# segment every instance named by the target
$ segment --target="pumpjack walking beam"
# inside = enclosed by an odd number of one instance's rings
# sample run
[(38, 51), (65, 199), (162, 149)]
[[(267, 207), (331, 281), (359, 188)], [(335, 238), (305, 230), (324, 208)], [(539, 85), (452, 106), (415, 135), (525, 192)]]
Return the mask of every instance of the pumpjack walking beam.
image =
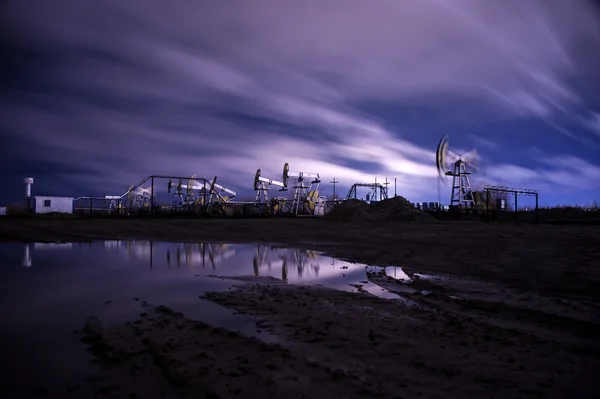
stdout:
[[(271, 211), (270, 206), (271, 205), (269, 201), (268, 192), (272, 186), (279, 187), (279, 191), (286, 191), (286, 186), (284, 182), (278, 181), (273, 179), (269, 179), (261, 176), (261, 170), (257, 169), (254, 180), (254, 189), (256, 192), (255, 205), (256, 211), (260, 211), (261, 201), (264, 200), (263, 202), (269, 211)], [(277, 200), (276, 197), (270, 201)], [(276, 204), (278, 209), (280, 204)]]

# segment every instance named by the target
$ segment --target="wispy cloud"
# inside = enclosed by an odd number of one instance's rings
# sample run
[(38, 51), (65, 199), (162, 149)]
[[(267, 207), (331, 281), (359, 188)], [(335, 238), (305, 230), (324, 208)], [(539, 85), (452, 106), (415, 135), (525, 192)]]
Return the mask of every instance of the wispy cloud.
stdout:
[(476, 135), (470, 134), (469, 137), (478, 147), (481, 147), (489, 149), (494, 149), (498, 147), (497, 143), (493, 141), (483, 137)]
[(600, 113), (592, 112), (589, 118), (584, 119), (583, 123), (585, 127), (586, 127), (600, 137)]
[(579, 190), (583, 195), (600, 195), (600, 166), (594, 164), (578, 157), (566, 154), (552, 156), (538, 150), (534, 155), (539, 162), (539, 166), (531, 168), (513, 165), (499, 164), (490, 169), (488, 174), (489, 184), (499, 184), (519, 188), (537, 189), (547, 196), (558, 191), (564, 190), (566, 194), (571, 194), (575, 190)]
[[(189, 0), (181, 2), (149, 1), (108, 1), (84, 5), (80, 1), (62, 0), (48, 4), (24, 0), (8, 2), (4, 27), (20, 40), (18, 45), (34, 49), (40, 60), (20, 65), (29, 74), (4, 99), (6, 130), (14, 140), (27, 141), (38, 159), (75, 168), (81, 165), (96, 172), (93, 176), (68, 175), (73, 181), (116, 191), (152, 173), (218, 175), (223, 182), (240, 189), (250, 189), (254, 171), (260, 167), (267, 176), (278, 177), (285, 161), (293, 168), (338, 178), (343, 184), (399, 176), (399, 192), (414, 199), (437, 196), (434, 150), (436, 137), (431, 138), (432, 145), (417, 145), (425, 133), (393, 125), (358, 110), (357, 102), (375, 100), (401, 104), (429, 104), (440, 96), (449, 96), (477, 118), (483, 108), (497, 105), (493, 113), (504, 118), (550, 118), (580, 104), (581, 98), (568, 84), (587, 55), (579, 52), (578, 43), (600, 44), (596, 17), (586, 1), (505, 2), (385, 1), (370, 2), (345, 0), (291, 2), (271, 0), (216, 2), (209, 5)], [(473, 138), (481, 148), (491, 151), (502, 145), (501, 138), (491, 140), (478, 135)], [(513, 165), (499, 165), (524, 182), (535, 178)], [(584, 180), (565, 178), (563, 184), (588, 184)]]

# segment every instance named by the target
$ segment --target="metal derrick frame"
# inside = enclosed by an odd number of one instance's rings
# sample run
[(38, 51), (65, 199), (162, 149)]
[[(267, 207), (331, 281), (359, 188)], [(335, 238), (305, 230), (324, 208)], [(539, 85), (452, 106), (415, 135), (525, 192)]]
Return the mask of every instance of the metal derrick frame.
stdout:
[(345, 199), (357, 199), (357, 187), (363, 187), (372, 189), (375, 194), (379, 191), (378, 199), (379, 201), (384, 200), (388, 198), (387, 188), (382, 185), (384, 184), (378, 183), (354, 183), (351, 187)]
[[(472, 150), (464, 154), (459, 154), (449, 149), (448, 139), (448, 135), (444, 135), (440, 141), (436, 150), (436, 165), (439, 179), (443, 182), (443, 177), (448, 176), (452, 177), (452, 189), (450, 203), (450, 209), (465, 209), (474, 208), (476, 203), (469, 176), (471, 173), (473, 163), (463, 157), (473, 151)], [(452, 152), (456, 160), (450, 163), (447, 162), (448, 152)], [(449, 164), (452, 165), (450, 170)], [(466, 167), (470, 165), (470, 169)]]
[(486, 221), (490, 223), (490, 191), (510, 193), (514, 195), (515, 207), (514, 213), (515, 215), (515, 224), (519, 223), (518, 222), (518, 195), (535, 196), (535, 224), (537, 225), (539, 222), (539, 195), (538, 191), (533, 189), (511, 188), (504, 187), (498, 186), (485, 186), (484, 190), (486, 193)]
[(460, 159), (453, 164), (453, 171), (449, 170), (445, 172), (445, 176), (452, 176), (452, 187), (450, 207), (469, 208), (474, 207), (475, 201), (469, 176), (471, 172), (467, 170), (467, 163)]

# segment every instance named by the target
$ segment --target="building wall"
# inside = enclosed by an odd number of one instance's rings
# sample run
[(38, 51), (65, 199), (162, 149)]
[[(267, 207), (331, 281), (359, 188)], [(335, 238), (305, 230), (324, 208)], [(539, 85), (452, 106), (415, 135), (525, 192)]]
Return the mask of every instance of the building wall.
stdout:
[(54, 212), (59, 213), (66, 213), (73, 214), (73, 197), (57, 197), (39, 196), (35, 196), (35, 213), (50, 213)]
[(7, 207), (0, 207), (0, 216), (7, 215)]

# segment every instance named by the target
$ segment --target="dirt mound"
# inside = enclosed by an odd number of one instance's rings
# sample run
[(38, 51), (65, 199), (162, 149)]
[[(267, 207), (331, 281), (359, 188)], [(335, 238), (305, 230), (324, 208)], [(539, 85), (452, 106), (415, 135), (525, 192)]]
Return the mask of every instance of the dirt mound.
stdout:
[(337, 221), (343, 221), (364, 220), (381, 222), (386, 221), (404, 221), (437, 222), (434, 217), (416, 208), (407, 200), (401, 196), (397, 196), (373, 204), (369, 204), (363, 201), (353, 199), (344, 201), (340, 204), (334, 207), (326, 216), (326, 220)]
[(395, 221), (406, 220), (428, 222), (436, 221), (436, 219), (428, 213), (414, 207), (409, 201), (402, 197), (398, 196), (387, 199), (374, 204), (370, 205), (370, 213), (378, 220), (386, 220)]
[(333, 221), (350, 221), (358, 219), (370, 219), (369, 212), (370, 205), (363, 201), (354, 199), (350, 199), (344, 201), (339, 204), (335, 205), (333, 209), (324, 217), (327, 219)]

